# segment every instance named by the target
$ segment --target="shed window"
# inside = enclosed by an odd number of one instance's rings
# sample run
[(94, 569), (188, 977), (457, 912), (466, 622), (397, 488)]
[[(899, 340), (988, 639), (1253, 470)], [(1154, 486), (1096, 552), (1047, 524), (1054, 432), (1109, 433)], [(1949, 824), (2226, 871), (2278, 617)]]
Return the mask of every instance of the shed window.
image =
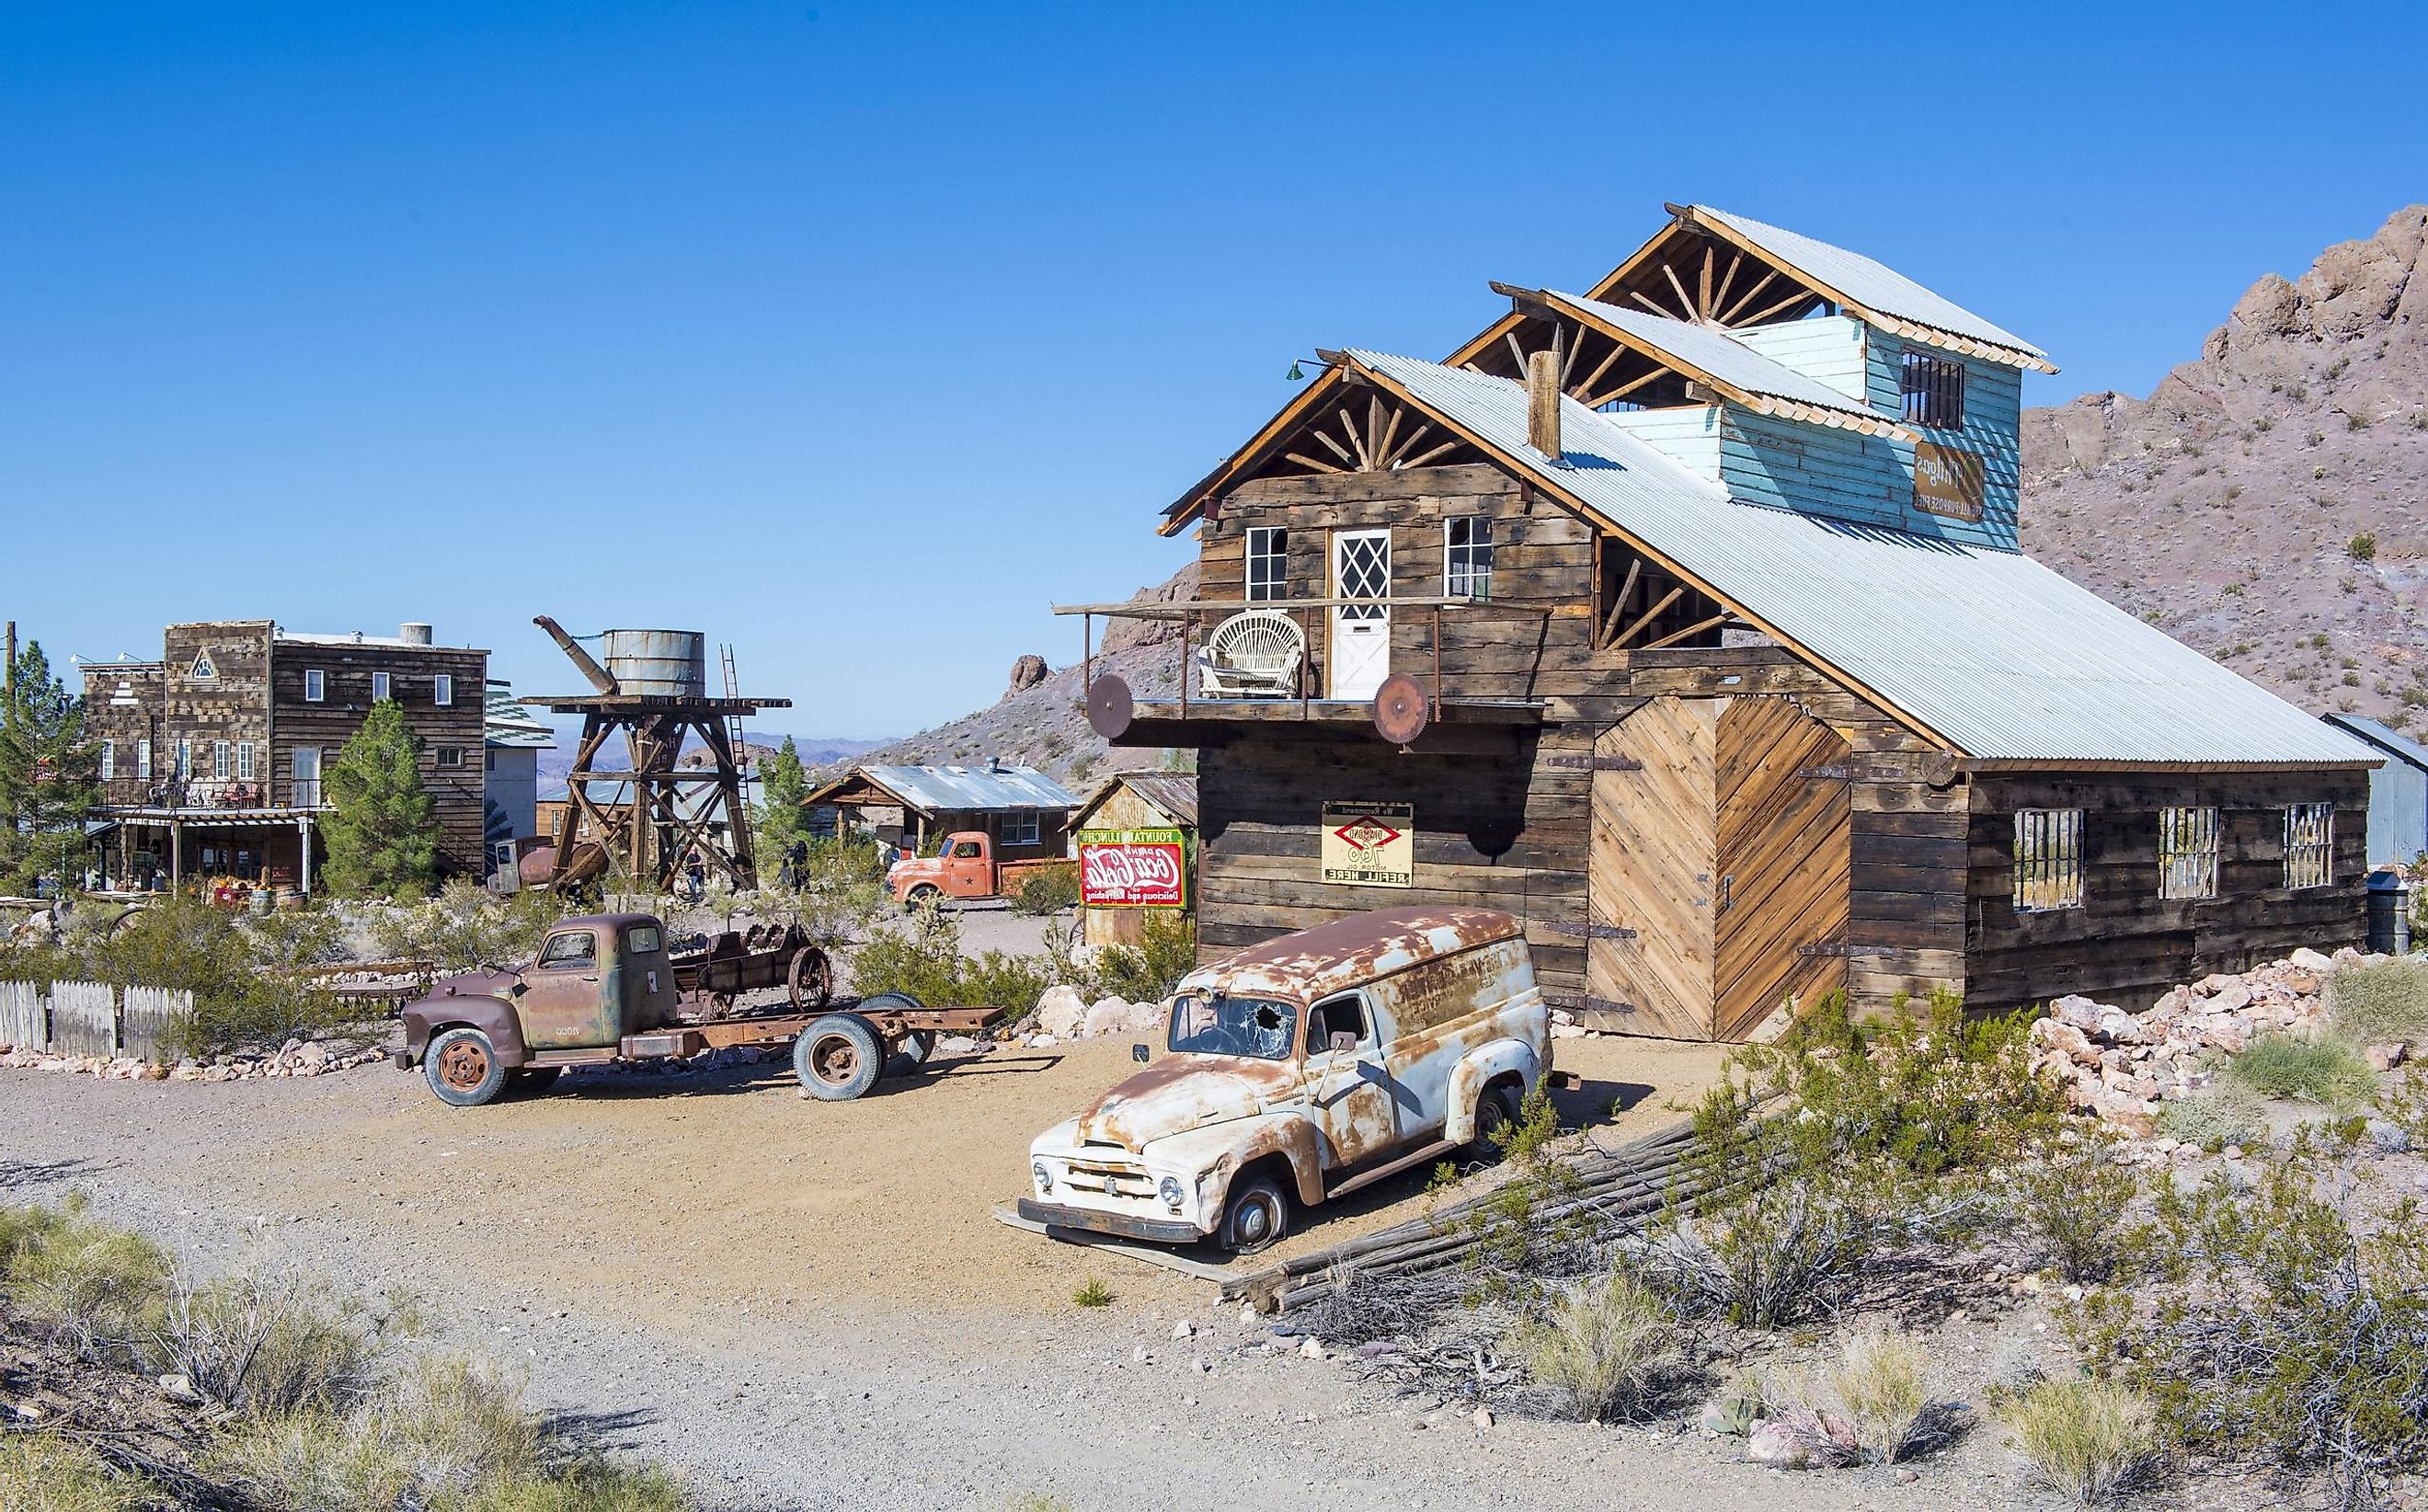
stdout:
[(2054, 911), (2083, 906), (2082, 810), (2018, 810), (2015, 820), (2014, 904), (2019, 912)]
[(2168, 807), (2160, 812), (2159, 852), (2159, 896), (2163, 898), (2207, 898), (2218, 896), (2219, 810), (2212, 807)]
[(1446, 551), (1445, 597), (1470, 596), (1479, 600), (1490, 599), (1493, 553), (1491, 520), (1485, 517), (1458, 517), (1446, 520)]
[(1001, 843), (1009, 846), (1026, 846), (1040, 844), (1040, 818), (1035, 811), (1007, 813), (1003, 818), (1000, 830)]
[(1287, 530), (1282, 528), (1255, 527), (1247, 531), (1245, 597), (1253, 602), (1287, 598)]
[(1934, 428), (1960, 429), (1964, 422), (1965, 369), (1960, 360), (1909, 351), (1902, 360), (1903, 415), (1908, 422)]
[(304, 699), (309, 702), (324, 702), (325, 687), (325, 674), (322, 669), (314, 668), (304, 671)]
[(371, 698), (374, 702), (391, 699), (391, 678), (389, 673), (374, 671), (371, 675)]
[(2284, 885), (2289, 889), (2322, 887), (2331, 883), (2334, 805), (2328, 801), (2288, 805), (2285, 811)]
[(433, 702), (435, 706), (447, 707), (452, 705), (452, 680), (450, 674), (435, 674), (433, 678)]
[(460, 769), (463, 764), (463, 752), (460, 747), (440, 747), (435, 748), (435, 765), (442, 769)]

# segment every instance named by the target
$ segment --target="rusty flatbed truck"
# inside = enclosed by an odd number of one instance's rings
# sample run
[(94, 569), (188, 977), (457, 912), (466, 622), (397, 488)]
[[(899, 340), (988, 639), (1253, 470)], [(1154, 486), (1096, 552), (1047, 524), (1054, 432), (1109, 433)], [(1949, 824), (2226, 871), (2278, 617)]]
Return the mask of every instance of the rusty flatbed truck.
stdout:
[[(828, 960), (790, 926), (719, 935), (699, 949), (671, 950), (663, 921), (650, 914), (607, 914), (568, 918), (551, 928), (533, 963), (517, 968), (488, 967), (442, 978), (403, 1010), (406, 1042), (395, 1058), (401, 1068), (420, 1067), (434, 1094), (452, 1107), (481, 1107), (509, 1091), (542, 1092), (567, 1067), (692, 1056), (707, 1049), (792, 1044), (795, 1068), (804, 1090), (822, 1101), (856, 1099), (873, 1087), (897, 1055), (924, 1064), (941, 1033), (976, 1033), (1005, 1017), (994, 1008), (927, 1008), (904, 993), (835, 1001)], [(781, 986), (787, 1001), (767, 1010), (736, 1009), (740, 994)]]

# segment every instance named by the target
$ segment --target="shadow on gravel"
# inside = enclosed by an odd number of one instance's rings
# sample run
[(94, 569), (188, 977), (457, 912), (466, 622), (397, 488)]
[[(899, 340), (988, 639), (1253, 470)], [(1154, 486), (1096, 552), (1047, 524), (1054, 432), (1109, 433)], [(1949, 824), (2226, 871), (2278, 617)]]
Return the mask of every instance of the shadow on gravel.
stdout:
[(642, 1446), (632, 1435), (636, 1430), (660, 1421), (657, 1411), (633, 1408), (617, 1410), (552, 1412), (550, 1416), (550, 1424), (565, 1440), (589, 1448), (603, 1450), (632, 1450)]
[(0, 1159), (0, 1192), (71, 1180), (105, 1170), (102, 1162), (79, 1158), (71, 1159), (45, 1161), (27, 1161)]

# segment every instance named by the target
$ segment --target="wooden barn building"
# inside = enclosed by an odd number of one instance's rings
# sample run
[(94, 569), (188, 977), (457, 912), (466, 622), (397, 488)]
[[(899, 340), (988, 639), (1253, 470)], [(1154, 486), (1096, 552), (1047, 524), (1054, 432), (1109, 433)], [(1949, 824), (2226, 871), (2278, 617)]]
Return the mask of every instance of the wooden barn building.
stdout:
[(1091, 682), (1091, 718), (1116, 744), (1200, 749), (1198, 921), (1207, 955), (1354, 911), (1413, 900), (1485, 904), (1522, 915), (1547, 994), (1598, 1026), (1668, 1038), (1743, 1040), (1789, 1001), (1844, 989), (1865, 1010), (1944, 988), (1986, 1010), (2084, 991), (2128, 1002), (2203, 973), (2363, 938), (2370, 749), (2032, 561), (2018, 549), (2017, 457), (2022, 373), (2056, 370), (2033, 345), (1862, 255), (1705, 206), (1674, 206), (1664, 229), (1583, 294), (1495, 285), (1509, 311), (1439, 364), (1356, 349), (1330, 353), (1301, 395), (1165, 512), (1164, 533), (1196, 532), (1202, 598), (1186, 603), (1074, 605), (1075, 615), (1180, 620), (1181, 698), (1137, 703), (1118, 678)]
[(802, 800), (807, 809), (833, 808), (888, 846), (928, 855), (940, 836), (963, 831), (985, 831), (1000, 861), (1059, 857), (1068, 851), (1069, 818), (1080, 799), (1037, 767), (993, 761), (982, 766), (858, 764)]

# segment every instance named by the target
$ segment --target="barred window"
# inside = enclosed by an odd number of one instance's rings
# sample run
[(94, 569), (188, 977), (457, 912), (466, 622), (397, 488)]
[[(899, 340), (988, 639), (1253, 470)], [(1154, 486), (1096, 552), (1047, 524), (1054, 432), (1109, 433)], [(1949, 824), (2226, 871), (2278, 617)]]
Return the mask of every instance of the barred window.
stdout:
[(2321, 887), (2331, 883), (2334, 805), (2330, 802), (2289, 804), (2285, 809), (2284, 885), (2289, 889)]
[(2218, 896), (2219, 811), (2212, 807), (2171, 807), (2161, 810), (2159, 840), (2159, 896), (2163, 898), (2205, 898)]
[(1487, 517), (1457, 517), (1446, 520), (1446, 553), (1445, 596), (1490, 599), (1493, 560), (1492, 522)]
[(1902, 358), (1903, 417), (1911, 423), (1943, 429), (1960, 429), (1964, 422), (1965, 367), (1960, 360), (1908, 351)]
[(1245, 598), (1253, 602), (1287, 598), (1287, 530), (1282, 528), (1254, 527), (1247, 532)]
[(2052, 810), (2020, 810), (2015, 814), (2014, 905), (2019, 912), (2079, 908), (2083, 900), (2083, 868), (2082, 846), (2083, 811), (2076, 809)]

